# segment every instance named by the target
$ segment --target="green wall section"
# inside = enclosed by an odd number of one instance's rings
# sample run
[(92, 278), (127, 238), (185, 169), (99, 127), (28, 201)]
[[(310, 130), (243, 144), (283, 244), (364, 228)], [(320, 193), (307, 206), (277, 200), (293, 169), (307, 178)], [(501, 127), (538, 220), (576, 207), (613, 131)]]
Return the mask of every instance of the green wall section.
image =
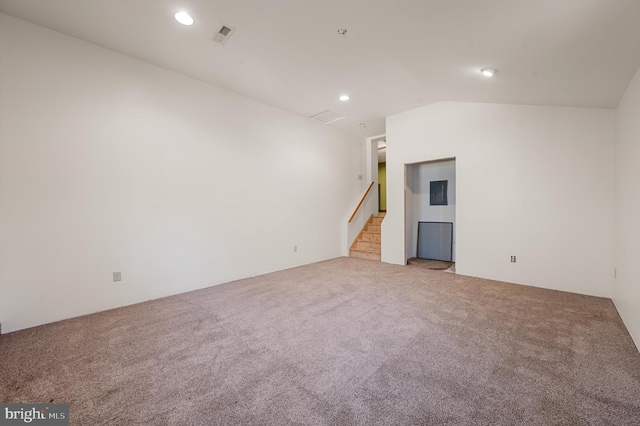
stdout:
[(379, 203), (379, 211), (386, 211), (386, 163), (378, 163), (378, 181), (380, 186)]

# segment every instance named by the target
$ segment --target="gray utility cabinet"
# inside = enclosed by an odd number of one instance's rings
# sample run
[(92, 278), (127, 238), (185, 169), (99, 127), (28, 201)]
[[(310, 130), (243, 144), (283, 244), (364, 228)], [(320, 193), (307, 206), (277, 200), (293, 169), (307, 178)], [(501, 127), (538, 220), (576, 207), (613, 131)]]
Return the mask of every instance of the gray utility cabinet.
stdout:
[(417, 258), (447, 261), (452, 261), (453, 222), (418, 222), (417, 254)]

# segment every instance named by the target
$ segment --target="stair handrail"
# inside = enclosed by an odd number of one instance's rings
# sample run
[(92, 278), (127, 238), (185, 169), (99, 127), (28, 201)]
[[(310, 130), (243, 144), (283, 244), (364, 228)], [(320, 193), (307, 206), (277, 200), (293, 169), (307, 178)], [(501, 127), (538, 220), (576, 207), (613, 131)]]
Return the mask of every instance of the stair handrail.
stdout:
[(348, 222), (352, 222), (358, 211), (368, 195), (372, 187), (374, 186), (375, 182), (371, 182), (371, 183), (366, 192), (355, 209)]

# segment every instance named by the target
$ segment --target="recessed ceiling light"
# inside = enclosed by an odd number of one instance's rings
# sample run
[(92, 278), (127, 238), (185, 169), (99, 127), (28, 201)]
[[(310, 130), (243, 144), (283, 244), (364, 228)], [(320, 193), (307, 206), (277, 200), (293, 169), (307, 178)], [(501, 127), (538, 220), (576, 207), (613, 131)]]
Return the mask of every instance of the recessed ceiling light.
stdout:
[(351, 98), (347, 95), (341, 95), (339, 98), (340, 101), (346, 101), (350, 99)]
[(175, 19), (180, 23), (184, 25), (192, 25), (194, 22), (193, 18), (187, 13), (185, 12), (179, 12), (175, 14)]
[(493, 77), (498, 71), (495, 69), (489, 68), (485, 68), (481, 70), (481, 73), (485, 76), (489, 77)]

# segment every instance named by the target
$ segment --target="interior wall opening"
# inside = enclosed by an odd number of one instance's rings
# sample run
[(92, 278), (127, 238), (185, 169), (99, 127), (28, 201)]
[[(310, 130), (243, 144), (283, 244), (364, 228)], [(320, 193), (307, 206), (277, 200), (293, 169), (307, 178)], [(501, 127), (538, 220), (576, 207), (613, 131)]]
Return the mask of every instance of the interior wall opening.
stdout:
[(454, 272), (456, 259), (456, 168), (455, 157), (409, 164), (405, 164), (405, 226), (406, 260), (407, 264), (419, 264), (432, 269), (440, 269)]
[(378, 192), (379, 208), (379, 212), (386, 213), (387, 209), (386, 196), (387, 191), (386, 178), (386, 139), (377, 141), (378, 174)]

